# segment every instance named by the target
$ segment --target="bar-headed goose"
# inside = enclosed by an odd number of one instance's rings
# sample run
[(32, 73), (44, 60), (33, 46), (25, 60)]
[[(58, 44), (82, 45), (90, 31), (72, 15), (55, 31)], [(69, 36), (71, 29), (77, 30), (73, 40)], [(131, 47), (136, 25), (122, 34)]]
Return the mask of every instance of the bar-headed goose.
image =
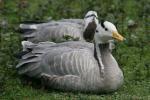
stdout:
[(112, 55), (109, 49), (109, 40), (113, 40), (111, 39), (114, 38), (118, 40), (123, 41), (124, 38), (120, 35), (119, 35), (115, 26), (111, 23), (107, 21), (105, 21), (98, 25), (96, 32), (94, 36), (95, 41), (95, 45), (91, 43), (87, 42), (77, 41), (72, 41), (60, 43), (44, 42), (36, 44), (27, 41), (22, 43), (23, 45), (24, 50), (28, 50), (28, 53), (24, 54), (20, 60), (19, 64), (15, 67), (18, 69), (19, 74), (24, 74), (29, 76), (32, 77), (38, 78), (43, 80), (43, 83), (51, 88), (62, 90), (71, 91), (93, 92), (100, 93), (107, 92), (111, 92), (116, 90), (122, 85), (123, 81), (123, 74), (117, 63), (115, 59)]
[[(97, 12), (93, 11), (88, 11), (84, 18), (85, 19), (64, 19), (56, 21), (51, 21), (46, 23), (36, 24), (20, 24), (20, 28), (23, 33), (22, 35), (24, 39), (35, 43), (47, 41), (52, 40), (60, 40), (64, 38), (66, 37), (64, 36), (69, 36), (74, 39), (78, 40), (85, 41), (82, 35), (87, 36), (92, 38), (94, 36), (89, 36), (92, 35), (93, 35), (95, 31), (96, 25), (98, 23), (97, 16)], [(89, 35), (85, 35), (86, 34), (87, 34)]]

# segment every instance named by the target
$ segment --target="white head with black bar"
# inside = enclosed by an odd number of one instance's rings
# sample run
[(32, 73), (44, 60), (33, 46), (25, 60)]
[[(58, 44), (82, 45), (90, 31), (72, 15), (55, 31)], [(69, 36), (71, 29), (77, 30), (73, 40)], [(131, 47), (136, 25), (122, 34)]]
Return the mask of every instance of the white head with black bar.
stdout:
[(96, 11), (88, 11), (85, 16), (84, 18), (85, 24), (85, 26), (86, 28), (89, 23), (90, 22), (95, 21), (95, 22), (98, 26), (99, 21), (98, 23), (98, 16)]
[(95, 33), (95, 37), (93, 38), (95, 38), (95, 42), (98, 43), (107, 43), (111, 40), (115, 39), (119, 41), (121, 41), (125, 40), (125, 38), (119, 34), (116, 27), (113, 23), (106, 21), (101, 21), (99, 25), (98, 25)]

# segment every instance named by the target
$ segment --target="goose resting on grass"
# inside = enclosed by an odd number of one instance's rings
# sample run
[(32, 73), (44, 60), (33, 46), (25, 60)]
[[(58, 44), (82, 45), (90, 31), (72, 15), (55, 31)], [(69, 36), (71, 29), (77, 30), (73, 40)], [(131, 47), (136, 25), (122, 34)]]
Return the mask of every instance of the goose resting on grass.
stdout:
[(122, 85), (123, 81), (123, 74), (117, 63), (115, 59), (112, 55), (109, 49), (109, 40), (112, 40), (112, 38), (122, 41), (125, 39), (119, 34), (118, 33), (116, 28), (112, 23), (105, 21), (102, 25), (98, 24), (94, 37), (95, 41), (95, 44), (89, 43), (90, 42), (74, 41), (64, 42), (62, 43), (44, 42), (36, 44), (26, 41), (22, 42), (24, 50), (28, 51), (27, 52), (26, 54), (22, 55), (22, 59), (21, 57), (19, 64), (16, 67), (18, 71), (19, 74), (23, 75), (27, 75), (31, 77), (42, 79), (43, 83), (51, 88), (60, 90), (71, 91), (91, 92), (100, 93), (106, 93), (111, 92), (116, 90)]
[[(69, 40), (64, 40), (65, 37), (63, 36), (70, 36), (71, 40), (87, 41), (91, 41), (93, 39), (96, 27), (97, 24), (99, 23), (98, 20), (97, 12), (95, 11), (88, 11), (84, 18), (85, 19), (64, 19), (56, 21), (52, 21), (45, 23), (35, 24), (28, 22), (31, 24), (20, 24), (20, 30), (22, 33), (22, 37), (26, 40), (35, 43), (49, 41), (58, 42), (67, 41)], [(109, 47), (111, 51), (114, 47), (114, 41), (109, 41), (110, 45)], [(100, 23), (102, 27), (104, 22), (104, 21), (101, 21)]]
[[(34, 24), (20, 24), (20, 30), (22, 33), (23, 38), (28, 41), (30, 41), (36, 43), (46, 41), (53, 40), (59, 40), (64, 38), (64, 36), (69, 36), (73, 38), (74, 39), (78, 40), (85, 41), (83, 37), (84, 35), (86, 36), (88, 41), (88, 37), (94, 38), (92, 37), (94, 36), (88, 36), (91, 35), (93, 35), (95, 31), (96, 25), (98, 22), (97, 16), (97, 12), (93, 11), (89, 11), (85, 16), (83, 21), (83, 19), (64, 19), (56, 21), (51, 21), (46, 23)], [(90, 34), (88, 35), (85, 35), (86, 34)]]

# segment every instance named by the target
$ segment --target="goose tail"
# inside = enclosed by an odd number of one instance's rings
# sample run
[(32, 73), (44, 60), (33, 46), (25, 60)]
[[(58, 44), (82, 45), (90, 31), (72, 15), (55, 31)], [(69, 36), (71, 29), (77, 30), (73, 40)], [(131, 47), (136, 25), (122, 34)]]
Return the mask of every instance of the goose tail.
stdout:
[(21, 42), (23, 50), (24, 51), (28, 51), (30, 50), (35, 46), (37, 45), (29, 41), (23, 41)]
[(43, 24), (47, 23), (47, 21), (24, 21), (20, 23), (23, 23), (19, 25), (19, 26), (21, 33), (28, 32), (26, 31), (30, 31), (33, 30), (31, 31), (36, 30), (39, 28), (37, 27)]
[(39, 65), (40, 57), (38, 57), (42, 54), (34, 53), (32, 52), (34, 47), (37, 45), (33, 43), (28, 41), (22, 41), (22, 44), (21, 42), (23, 50), (19, 53), (18, 54), (18, 55), (20, 58), (18, 65), (16, 66), (16, 70), (17, 69), (19, 74), (24, 75), (26, 75), (32, 77), (40, 77), (41, 71), (41, 69)]
[(22, 57), (23, 56), (30, 52), (31, 52), (33, 47), (37, 45), (33, 43), (28, 41), (23, 41), (21, 42), (22, 46), (22, 51), (14, 55), (16, 58), (21, 59)]

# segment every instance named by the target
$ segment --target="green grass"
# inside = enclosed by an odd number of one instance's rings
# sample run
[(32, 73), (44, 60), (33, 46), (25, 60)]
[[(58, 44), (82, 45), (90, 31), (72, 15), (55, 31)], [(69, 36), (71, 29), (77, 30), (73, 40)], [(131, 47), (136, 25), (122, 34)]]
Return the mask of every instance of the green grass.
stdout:
[[(94, 0), (76, 0), (72, 1), (68, 0), (0, 0), (0, 100), (49, 100), (63, 100), (77, 100), (75, 99), (84, 100), (145, 100), (150, 100), (150, 40), (150, 36), (149, 32), (150, 28), (149, 26), (150, 20), (149, 12), (150, 4), (147, 0), (139, 0), (141, 1), (133, 0)], [(15, 66), (18, 62), (14, 55), (21, 50), (20, 42), (21, 40), (18, 32), (16, 32), (18, 26), (21, 21), (32, 20), (42, 20), (40, 21), (48, 20), (50, 16), (54, 19), (67, 18), (83, 18), (84, 14), (89, 10), (96, 10), (100, 16), (99, 19), (104, 19), (112, 22), (116, 24), (120, 33), (128, 39), (122, 43), (116, 43), (116, 48), (113, 52), (114, 55), (124, 73), (125, 78), (124, 81), (124, 85), (117, 91), (113, 93), (107, 94), (94, 94), (76, 93), (59, 91), (47, 89), (43, 89), (40, 84), (42, 84), (36, 80), (31, 81), (31, 80), (18, 75)], [(129, 20), (134, 20), (136, 23), (135, 27), (129, 28), (128, 23)], [(23, 7), (23, 3), (20, 1), (25, 1), (25, 7)], [(1, 24), (6, 21), (6, 26)]]

